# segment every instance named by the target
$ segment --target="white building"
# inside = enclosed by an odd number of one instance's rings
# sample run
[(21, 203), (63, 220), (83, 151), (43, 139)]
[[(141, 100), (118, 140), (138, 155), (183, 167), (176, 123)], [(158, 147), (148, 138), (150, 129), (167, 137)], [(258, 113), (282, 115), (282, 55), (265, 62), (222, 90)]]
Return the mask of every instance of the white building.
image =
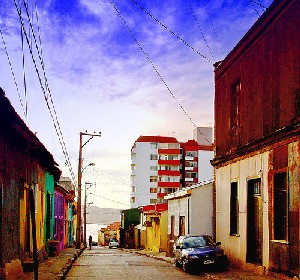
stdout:
[(193, 235), (206, 234), (213, 236), (213, 222), (212, 218), (213, 214), (213, 180), (208, 181), (204, 181), (200, 183), (177, 191), (166, 196), (165, 198), (168, 202), (168, 233), (171, 239), (175, 239), (180, 236), (188, 234)]
[(131, 199), (130, 197), (131, 208), (135, 208), (144, 205), (155, 204), (162, 201), (162, 200), (166, 194), (173, 192), (180, 187), (180, 145), (176, 138), (172, 137), (154, 136), (140, 136), (135, 142), (131, 151), (131, 158), (132, 162), (131, 167), (132, 171), (131, 180)]

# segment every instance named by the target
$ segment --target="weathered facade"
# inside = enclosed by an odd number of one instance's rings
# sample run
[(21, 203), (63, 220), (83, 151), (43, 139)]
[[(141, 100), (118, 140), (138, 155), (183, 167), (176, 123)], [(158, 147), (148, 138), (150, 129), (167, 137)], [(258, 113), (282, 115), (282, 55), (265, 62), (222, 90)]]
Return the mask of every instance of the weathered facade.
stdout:
[[(0, 88), (0, 249), (0, 272), (9, 278), (10, 276), (10, 268), (14, 270), (28, 257), (32, 255), (33, 248), (32, 221), (29, 214), (33, 212), (35, 219), (35, 224), (36, 242), (39, 258), (42, 259), (45, 252), (45, 228), (44, 224), (45, 204), (45, 195), (46, 185), (49, 181), (47, 176), (53, 176), (54, 180), (59, 180), (60, 172), (52, 156), (34, 134), (28, 128), (15, 111), (6, 97), (4, 91)], [(33, 199), (35, 203), (30, 203), (30, 194)]]
[(212, 162), (215, 168), (215, 178), (216, 234), (233, 263), (246, 266), (257, 265), (273, 270), (292, 275), (299, 275), (299, 214), (300, 188), (299, 184), (300, 158), (300, 78), (300, 2), (295, 0), (281, 0), (272, 4), (223, 61), (215, 64), (215, 157)]

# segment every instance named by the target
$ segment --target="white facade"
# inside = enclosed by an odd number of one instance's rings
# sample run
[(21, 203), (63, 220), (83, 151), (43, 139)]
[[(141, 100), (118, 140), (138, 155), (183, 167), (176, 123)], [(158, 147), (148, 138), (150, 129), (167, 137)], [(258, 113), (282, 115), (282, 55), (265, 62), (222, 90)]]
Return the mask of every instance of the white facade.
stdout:
[(165, 195), (175, 190), (180, 187), (180, 145), (175, 137), (151, 136), (140, 136), (136, 141), (132, 149), (131, 154), (132, 163), (131, 166), (132, 171), (131, 180), (131, 195), (130, 200), (131, 208), (152, 204), (161, 203)]
[[(268, 207), (269, 203), (268, 190), (268, 166), (269, 152), (266, 152), (259, 155), (253, 156), (216, 169), (216, 226), (216, 234), (217, 240), (222, 242), (222, 245), (229, 257), (229, 259), (246, 262), (247, 248), (247, 215), (248, 181), (254, 179), (260, 179), (261, 183), (262, 217), (261, 221), (262, 225), (262, 238), (261, 242), (262, 258), (262, 265), (268, 268), (269, 262), (269, 218)], [(230, 234), (230, 203), (231, 191), (230, 187), (232, 182), (237, 182), (238, 190), (237, 188), (238, 210), (238, 223), (237, 234)]]
[(194, 129), (193, 134), (193, 139), (200, 145), (208, 146), (212, 145), (213, 139), (213, 128), (211, 127), (198, 127)]
[(214, 153), (213, 151), (199, 150), (198, 153), (198, 181), (200, 182), (210, 180), (212, 180), (214, 176), (213, 173), (214, 168), (213, 167), (210, 162), (213, 158), (214, 157)]
[[(168, 201), (168, 234), (176, 238), (180, 235), (185, 234), (197, 235), (200, 234), (207, 234), (213, 236), (213, 225), (212, 221), (213, 213), (213, 182), (211, 179), (210, 181), (202, 182), (196, 185), (179, 190), (176, 192), (168, 195), (166, 198)], [(184, 229), (180, 229), (180, 219), (185, 221), (184, 225)], [(172, 216), (174, 217), (173, 220), (173, 226), (172, 223)], [(172, 227), (174, 231), (172, 234)]]
[(136, 142), (135, 146), (132, 150), (132, 167), (131, 184), (132, 188), (130, 205), (131, 203), (131, 208), (135, 208), (139, 206), (151, 204), (151, 199), (156, 199), (157, 195), (156, 193), (150, 193), (150, 188), (157, 188), (157, 181), (150, 182), (150, 178), (158, 177), (157, 171), (158, 163), (158, 149), (156, 143), (140, 142)]

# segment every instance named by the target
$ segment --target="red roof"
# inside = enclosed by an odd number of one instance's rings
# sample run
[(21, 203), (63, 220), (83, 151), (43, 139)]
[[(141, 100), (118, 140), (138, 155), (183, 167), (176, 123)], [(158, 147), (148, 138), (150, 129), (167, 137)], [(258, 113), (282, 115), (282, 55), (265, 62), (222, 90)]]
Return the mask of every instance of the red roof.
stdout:
[(167, 210), (168, 210), (168, 203), (164, 203), (160, 204), (152, 205), (147, 205), (142, 207), (142, 212), (147, 212), (152, 211), (159, 212), (163, 212)]
[(149, 142), (166, 143), (178, 143), (178, 141), (175, 137), (159, 136), (141, 136), (134, 142)]

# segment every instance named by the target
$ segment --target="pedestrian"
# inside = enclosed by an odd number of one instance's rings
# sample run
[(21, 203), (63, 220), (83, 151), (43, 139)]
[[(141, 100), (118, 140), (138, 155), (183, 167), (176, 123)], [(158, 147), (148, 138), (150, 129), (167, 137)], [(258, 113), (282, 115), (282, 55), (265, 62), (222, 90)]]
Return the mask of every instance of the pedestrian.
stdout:
[(89, 239), (89, 247), (91, 251), (92, 243), (92, 236), (90, 234), (88, 241)]

